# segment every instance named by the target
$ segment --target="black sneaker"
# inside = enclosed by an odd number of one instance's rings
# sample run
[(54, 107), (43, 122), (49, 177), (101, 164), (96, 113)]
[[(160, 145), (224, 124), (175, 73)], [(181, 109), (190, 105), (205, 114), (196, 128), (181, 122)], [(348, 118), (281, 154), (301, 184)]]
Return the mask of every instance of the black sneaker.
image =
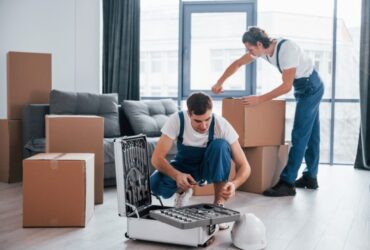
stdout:
[(263, 192), (263, 195), (273, 197), (290, 196), (294, 196), (296, 193), (294, 185), (289, 183), (282, 180), (279, 180), (279, 181), (274, 187), (270, 188)]
[(319, 187), (318, 184), (317, 180), (318, 179), (303, 175), (302, 177), (295, 181), (295, 187), (299, 188), (316, 189)]

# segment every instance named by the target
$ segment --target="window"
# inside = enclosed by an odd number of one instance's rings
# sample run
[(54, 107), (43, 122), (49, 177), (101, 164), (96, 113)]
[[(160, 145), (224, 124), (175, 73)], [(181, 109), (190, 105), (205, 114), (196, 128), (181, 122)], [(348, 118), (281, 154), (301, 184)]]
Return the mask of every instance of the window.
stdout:
[[(194, 90), (201, 90), (212, 95), (210, 90), (212, 85), (216, 83), (219, 78), (230, 63), (245, 54), (245, 49), (241, 40), (242, 34), (246, 31), (248, 26), (255, 25), (255, 5), (254, 1), (225, 1), (199, 2), (187, 1), (183, 3), (183, 21), (182, 58), (182, 76), (181, 80), (182, 88), (182, 97), (185, 98)], [(228, 79), (228, 84), (223, 85), (225, 92), (221, 95), (214, 96), (216, 99), (224, 96), (241, 96), (251, 94), (255, 80), (255, 68), (253, 65), (240, 70)]]
[[(254, 0), (232, 1), (234, 0), (212, 1), (141, 0), (141, 41), (140, 72), (141, 98), (159, 98), (168, 97), (177, 98), (180, 104), (192, 90), (202, 90), (210, 93), (210, 88), (231, 62), (245, 53), (245, 49), (240, 38), (249, 25), (257, 25), (265, 29), (270, 36), (291, 39), (298, 43), (311, 58), (325, 85), (324, 99), (320, 107), (321, 127), (321, 163), (351, 164), (354, 160), (359, 130), (359, 53), (361, 0), (334, 0), (330, 1), (312, 0), (308, 1), (284, 0), (275, 1), (265, 0)], [(266, 93), (281, 84), (281, 74), (265, 60), (257, 60), (252, 65), (242, 68), (227, 81), (224, 94), (219, 97)], [(293, 122), (295, 104), (292, 90), (285, 97), (287, 101), (286, 126), (286, 139), (289, 141)], [(221, 113), (221, 102), (215, 99), (215, 112)], [(337, 29), (333, 31), (333, 20), (337, 21)], [(337, 14), (333, 12), (337, 5)]]

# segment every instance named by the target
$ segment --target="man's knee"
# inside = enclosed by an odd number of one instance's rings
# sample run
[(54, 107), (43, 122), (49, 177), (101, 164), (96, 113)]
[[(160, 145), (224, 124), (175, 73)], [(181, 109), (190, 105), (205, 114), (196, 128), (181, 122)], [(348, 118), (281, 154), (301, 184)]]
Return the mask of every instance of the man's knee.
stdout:
[(230, 152), (230, 145), (226, 140), (222, 139), (215, 139), (209, 144), (208, 149), (212, 151), (213, 152), (221, 151)]
[(153, 194), (163, 197), (165, 199), (170, 198), (176, 191), (176, 182), (171, 179), (168, 176), (164, 175), (158, 171), (155, 171), (150, 177), (150, 187)]

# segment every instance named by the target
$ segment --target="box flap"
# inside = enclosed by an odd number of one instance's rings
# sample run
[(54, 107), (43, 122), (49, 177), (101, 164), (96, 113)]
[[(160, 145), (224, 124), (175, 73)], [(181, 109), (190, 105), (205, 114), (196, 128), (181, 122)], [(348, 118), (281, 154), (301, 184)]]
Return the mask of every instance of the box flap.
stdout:
[(86, 160), (94, 157), (94, 154), (90, 153), (40, 153), (26, 159), (27, 160)]
[(33, 156), (26, 159), (24, 160), (48, 160), (59, 159), (57, 158), (64, 154), (65, 153), (40, 153), (38, 154), (37, 154)]
[(120, 216), (129, 216), (136, 211), (134, 209), (140, 210), (147, 206), (151, 205), (151, 193), (149, 179), (149, 161), (148, 157), (146, 135), (138, 135), (136, 136), (125, 137), (116, 139), (114, 143), (115, 161), (117, 186), (118, 202), (118, 207)]
[(82, 118), (86, 119), (84, 118), (95, 119), (105, 119), (99, 116), (93, 115), (47, 115), (46, 118), (49, 119), (63, 119), (67, 118), (76, 119)]
[(62, 160), (88, 160), (95, 157), (93, 153), (67, 153), (62, 155), (57, 159)]

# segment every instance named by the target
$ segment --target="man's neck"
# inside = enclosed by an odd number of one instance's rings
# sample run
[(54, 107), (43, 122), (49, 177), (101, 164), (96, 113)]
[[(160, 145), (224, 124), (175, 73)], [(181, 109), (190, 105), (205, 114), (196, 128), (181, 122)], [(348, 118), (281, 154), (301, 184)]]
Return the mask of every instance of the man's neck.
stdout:
[(274, 52), (276, 46), (277, 40), (275, 39), (273, 39), (271, 43), (267, 49), (266, 52), (267, 52), (266, 54), (271, 57), (273, 57), (271, 56), (275, 53)]

